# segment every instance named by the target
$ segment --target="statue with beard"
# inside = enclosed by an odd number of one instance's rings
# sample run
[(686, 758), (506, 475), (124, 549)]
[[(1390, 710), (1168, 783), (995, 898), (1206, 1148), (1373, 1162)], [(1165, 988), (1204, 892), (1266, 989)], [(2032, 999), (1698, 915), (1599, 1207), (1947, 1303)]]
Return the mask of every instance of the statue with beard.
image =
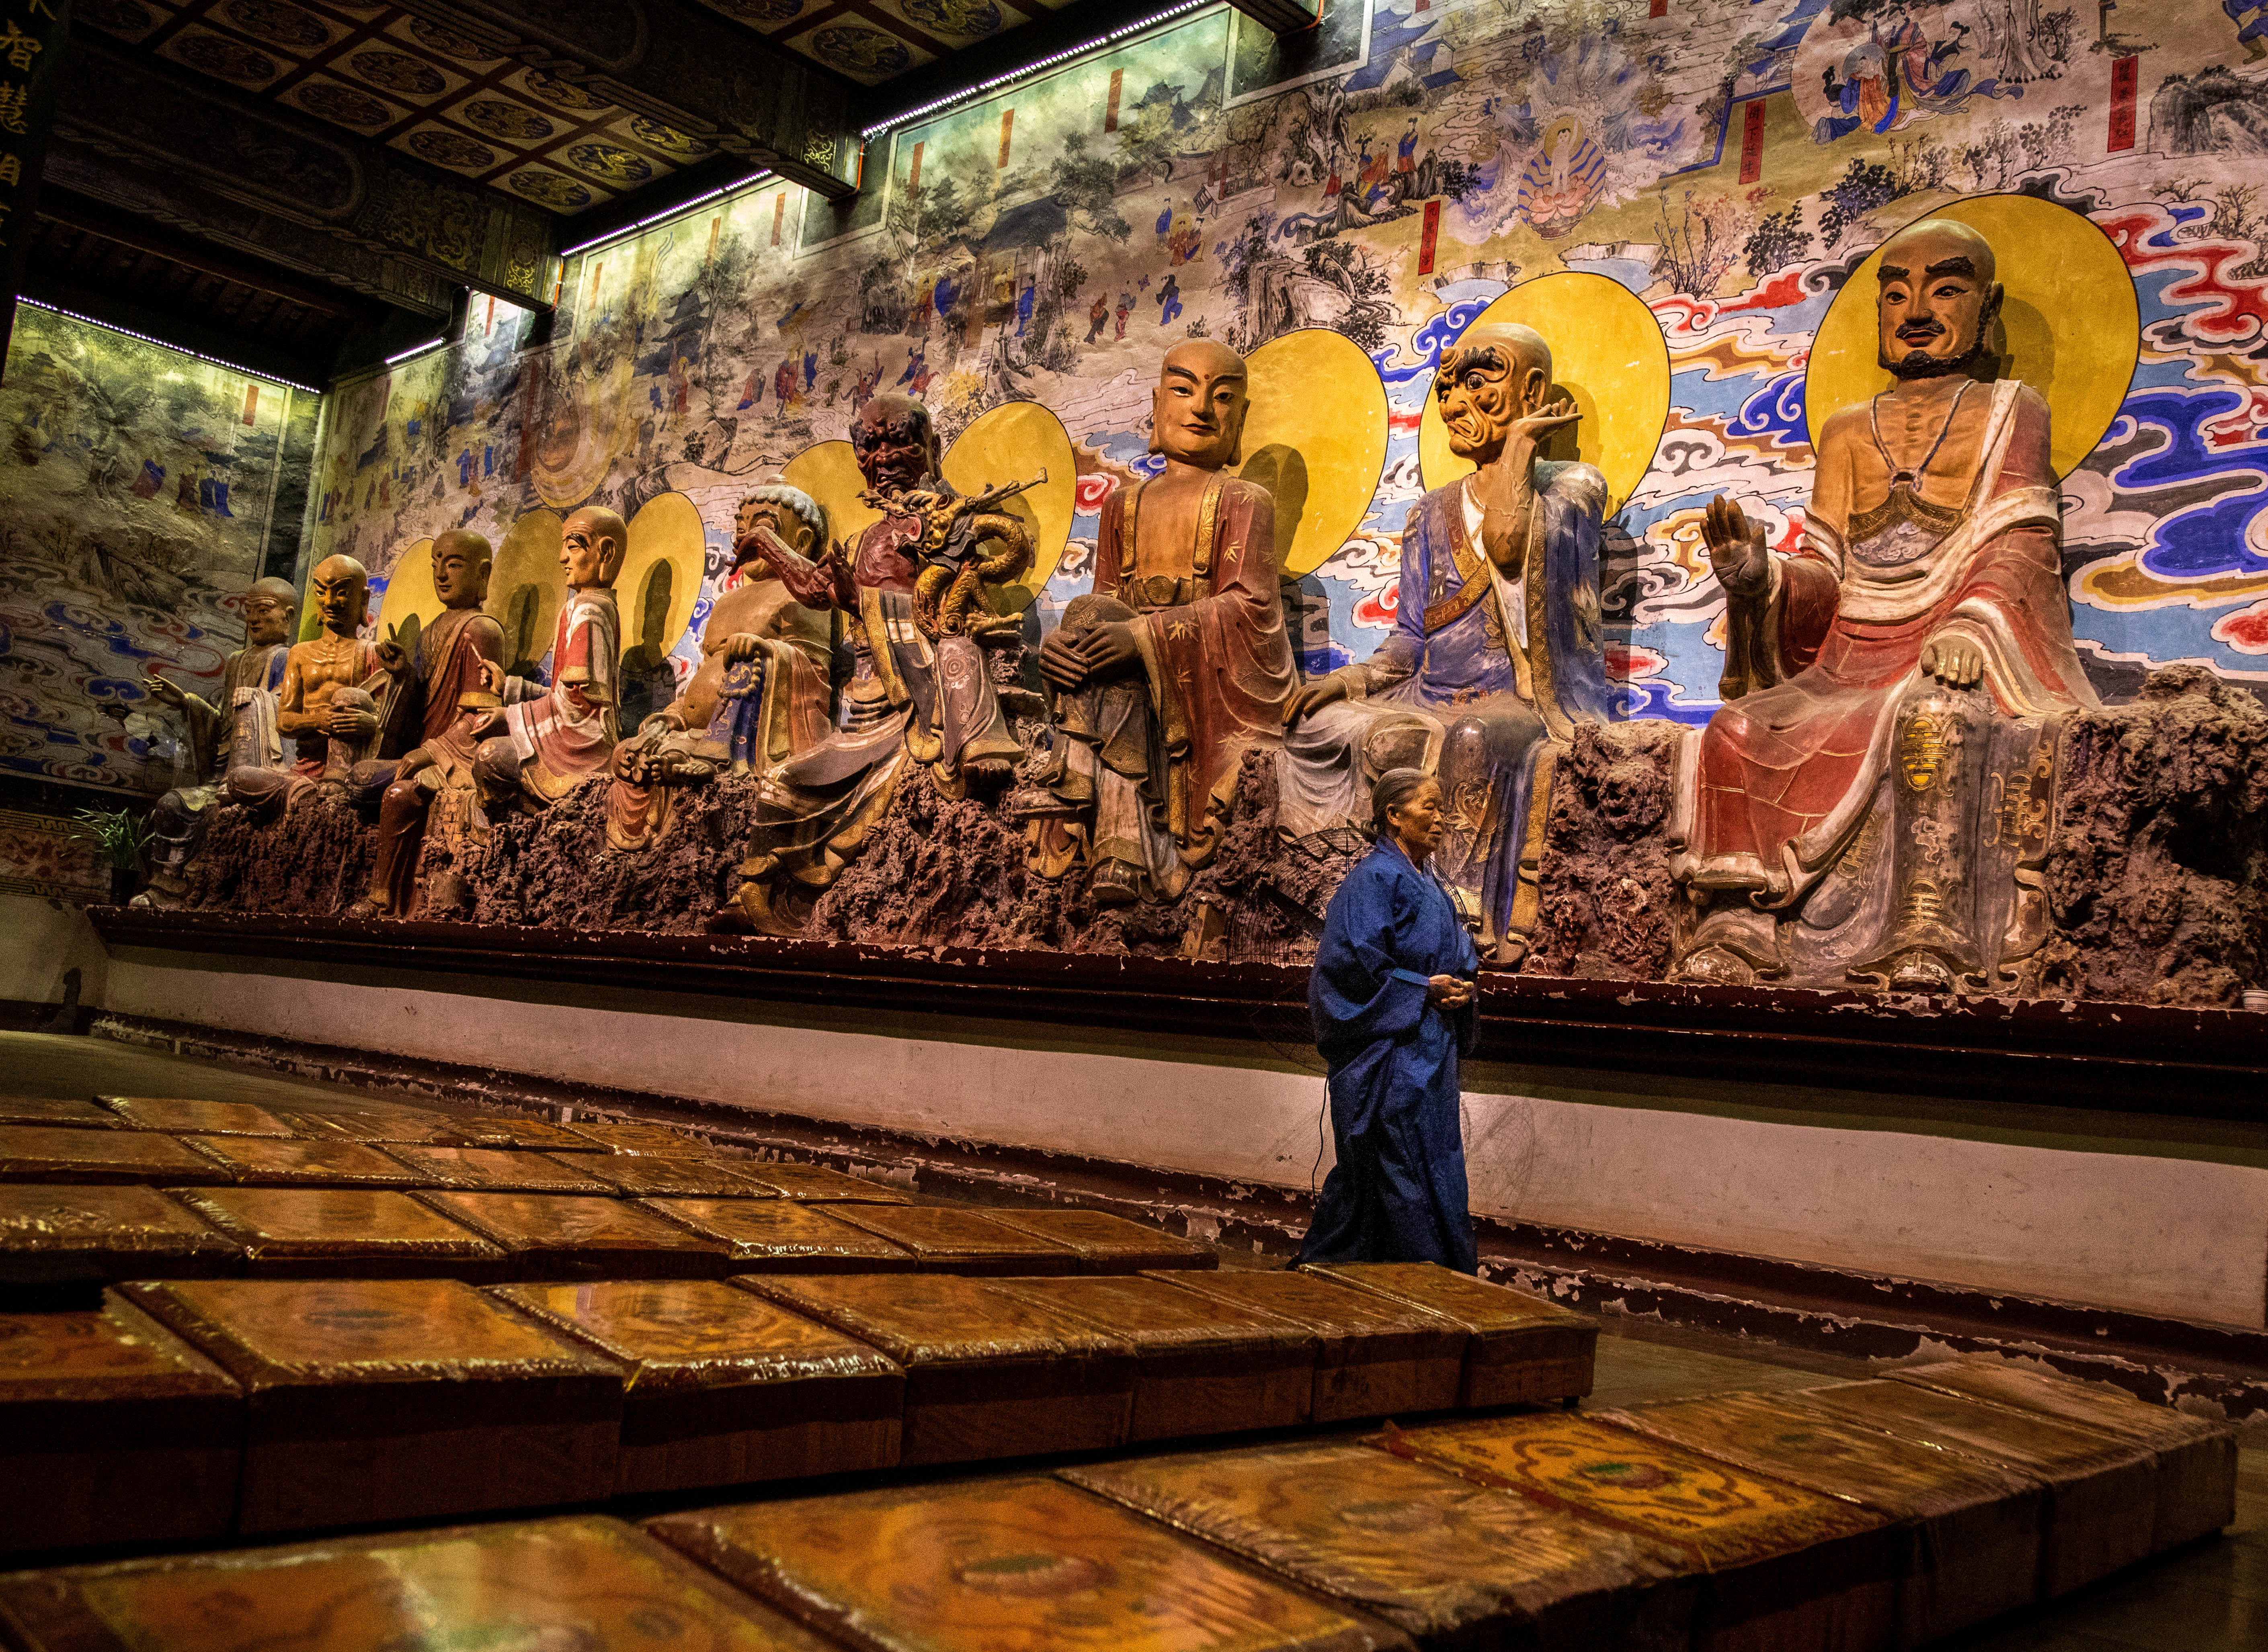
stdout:
[(1727, 606), (1723, 704), (1697, 742), (1688, 742), (1672, 833), (1673, 870), (1690, 896), (1675, 973), (1683, 980), (1740, 984), (1759, 978), (1940, 991), (1982, 988), (2003, 978), (2045, 939), (2047, 917), (2039, 877), (2052, 809), (2054, 732), (2063, 713), (2097, 703), (2076, 656), (2060, 566), (2060, 503), (2045, 400), (2021, 381), (1996, 378), (1992, 334), (2002, 297), (1992, 246), (1970, 226), (1935, 219), (1904, 229), (1884, 247), (1878, 271), (1878, 341), (1891, 387), (1826, 423), (1801, 543), (1787, 555), (1767, 549), (1763, 528), (1721, 496), (1709, 504), (1704, 537)]

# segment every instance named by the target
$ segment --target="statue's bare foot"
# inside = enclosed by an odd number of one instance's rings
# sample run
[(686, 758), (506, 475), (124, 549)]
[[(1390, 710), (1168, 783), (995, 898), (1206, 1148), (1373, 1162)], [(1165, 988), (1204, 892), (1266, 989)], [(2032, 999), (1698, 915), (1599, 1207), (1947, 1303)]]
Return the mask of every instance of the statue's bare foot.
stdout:
[(353, 903), (343, 915), (347, 921), (357, 922), (369, 921), (393, 916), (391, 911), (382, 907), (371, 899), (366, 897)]
[(1727, 947), (1712, 945), (1699, 949), (1678, 962), (1668, 978), (1677, 983), (1738, 987), (1752, 986), (1757, 978), (1753, 966)]

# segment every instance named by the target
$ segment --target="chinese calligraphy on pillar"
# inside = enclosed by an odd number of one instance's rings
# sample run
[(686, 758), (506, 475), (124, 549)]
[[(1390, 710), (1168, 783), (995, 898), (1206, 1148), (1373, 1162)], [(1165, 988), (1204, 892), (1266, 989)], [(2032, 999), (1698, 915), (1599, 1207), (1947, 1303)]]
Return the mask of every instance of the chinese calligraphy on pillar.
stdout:
[(0, 361), (4, 356), (23, 275), (25, 255), (52, 117), (60, 62), (66, 40), (70, 0), (0, 0), (0, 253), (4, 253), (5, 303), (0, 305)]

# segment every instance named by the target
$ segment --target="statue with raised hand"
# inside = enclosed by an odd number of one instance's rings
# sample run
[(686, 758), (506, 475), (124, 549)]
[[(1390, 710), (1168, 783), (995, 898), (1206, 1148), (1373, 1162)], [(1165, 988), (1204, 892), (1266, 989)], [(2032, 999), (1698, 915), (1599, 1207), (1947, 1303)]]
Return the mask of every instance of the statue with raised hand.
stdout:
[(2060, 568), (2060, 491), (2051, 456), (2049, 408), (2036, 390), (1998, 374), (1992, 334), (2001, 299), (1993, 247), (1973, 227), (1934, 219), (1903, 230), (1883, 248), (1877, 272), (1878, 353), (1893, 382), (1868, 402), (1837, 412), (1823, 428), (1801, 542), (1786, 554), (1767, 547), (1764, 528), (1728, 498), (1712, 501), (1703, 532), (1727, 606), (1724, 704), (1703, 733), (1672, 834), (1690, 907), (1675, 971), (1682, 979), (1739, 984), (1761, 976), (1944, 991), (1982, 987), (2044, 940), (2047, 917), (2039, 879), (2053, 785), (2054, 725), (2063, 712), (2097, 702), (2076, 657)]
[(827, 512), (809, 495), (775, 476), (742, 498), (734, 519), (734, 566), (705, 623), (700, 664), (676, 698), (614, 749), (607, 811), (608, 841), (618, 849), (645, 849), (666, 831), (674, 789), (706, 782), (720, 773), (761, 772), (826, 738), (833, 704), (831, 615), (800, 601), (777, 572), (774, 559), (809, 559), (827, 543)]
[(1427, 494), (1412, 510), (1403, 531), (1395, 628), (1371, 657), (1303, 686), (1285, 708), (1288, 738), (1279, 769), (1278, 825), (1293, 836), (1348, 828), (1371, 817), (1370, 785), (1384, 772), (1411, 766), (1437, 774), (1443, 795), (1443, 834), (1432, 864), (1482, 937), (1484, 954), (1508, 963), (1524, 955), (1538, 910), (1536, 871), (1552, 767), (1579, 721), (1603, 718), (1608, 709), (1599, 605), (1600, 540), (1607, 484), (1592, 465), (1543, 458), (1545, 443), (1579, 417), (1572, 401), (1554, 391), (1550, 346), (1528, 327), (1506, 324), (1471, 327), (1444, 352), (1432, 388), (1452, 452), (1478, 467), (1468, 477)]
[(210, 823), (212, 806), (224, 796), (220, 782), (233, 763), (281, 772), (286, 762), (276, 713), (298, 597), (289, 581), (269, 576), (254, 582), (243, 598), (246, 645), (227, 657), (216, 705), (163, 677), (154, 661), (144, 667), (150, 698), (182, 713), (197, 783), (166, 792), (150, 811), (149, 887), (135, 898), (136, 905), (178, 906), (188, 894), (183, 873)]

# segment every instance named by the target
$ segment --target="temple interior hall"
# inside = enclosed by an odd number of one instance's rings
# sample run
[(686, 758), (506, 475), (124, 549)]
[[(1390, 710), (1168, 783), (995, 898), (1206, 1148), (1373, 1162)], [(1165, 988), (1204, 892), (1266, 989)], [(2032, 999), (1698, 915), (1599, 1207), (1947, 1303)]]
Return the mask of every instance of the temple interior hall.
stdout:
[(2268, 1652), (2268, 0), (0, 0), (0, 1652)]

